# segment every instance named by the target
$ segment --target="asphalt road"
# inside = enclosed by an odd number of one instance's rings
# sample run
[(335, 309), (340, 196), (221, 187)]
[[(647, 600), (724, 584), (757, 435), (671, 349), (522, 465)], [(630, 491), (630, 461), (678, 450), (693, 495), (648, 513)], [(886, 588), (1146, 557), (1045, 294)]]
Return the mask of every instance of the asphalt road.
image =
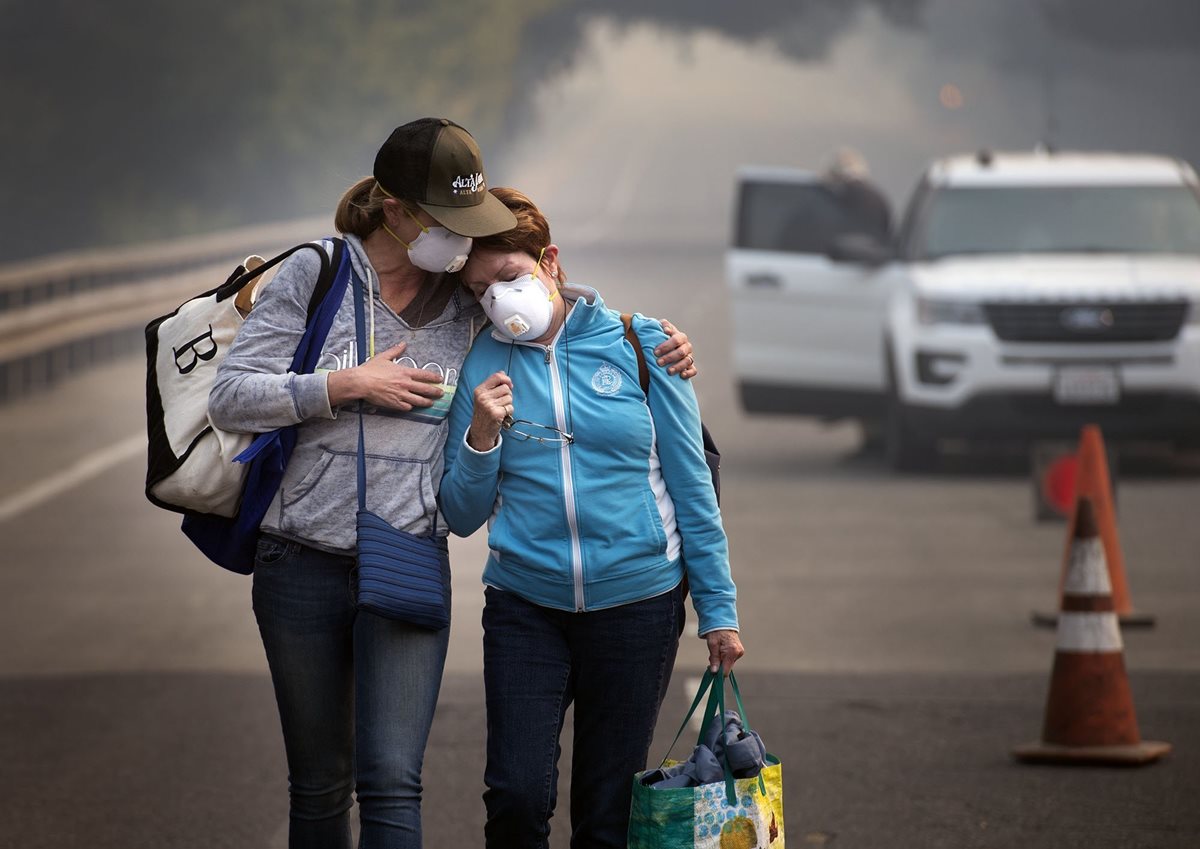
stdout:
[[(669, 317), (693, 334), (703, 372), (698, 384), (705, 416), (724, 453), (723, 500), (748, 654), (738, 667), (751, 720), (784, 763), (786, 827), (793, 846), (878, 847), (1200, 847), (1200, 523), (1200, 469), (1193, 459), (1121, 458), (1120, 527), (1134, 603), (1159, 618), (1157, 629), (1126, 633), (1126, 656), (1143, 736), (1175, 744), (1165, 762), (1139, 770), (1032, 768), (1011, 762), (1010, 747), (1037, 738), (1053, 652), (1054, 633), (1030, 627), (1029, 612), (1054, 603), (1064, 526), (1034, 522), (1031, 489), (1020, 457), (995, 454), (954, 457), (930, 475), (895, 477), (860, 447), (856, 429), (787, 419), (750, 419), (738, 412), (729, 379), (720, 249), (643, 243), (617, 251), (601, 236), (561, 257), (573, 280), (598, 286), (613, 306)], [(271, 692), (249, 604), (249, 581), (209, 565), (179, 534), (175, 517), (150, 506), (142, 495), (143, 363), (118, 361), (0, 410), (0, 436), (7, 447), (0, 482), (0, 847), (228, 847), (270, 849), (286, 845), (286, 773)], [(425, 823), (428, 847), (481, 845), (483, 725), (479, 629), (481, 537), (454, 542), (455, 604), (450, 660), (426, 761)], [(681, 652), (654, 753), (669, 742), (705, 656), (701, 641), (688, 636)], [(566, 847), (566, 803), (555, 820), (554, 847)]]

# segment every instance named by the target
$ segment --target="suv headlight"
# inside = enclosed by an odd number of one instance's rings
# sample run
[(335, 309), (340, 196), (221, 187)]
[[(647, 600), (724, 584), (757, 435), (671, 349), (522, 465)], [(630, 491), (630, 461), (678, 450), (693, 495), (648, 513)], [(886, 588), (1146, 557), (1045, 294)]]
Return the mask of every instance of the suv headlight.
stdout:
[(984, 324), (986, 320), (982, 305), (976, 302), (923, 298), (917, 298), (917, 316), (920, 323), (925, 325), (942, 324), (975, 325)]

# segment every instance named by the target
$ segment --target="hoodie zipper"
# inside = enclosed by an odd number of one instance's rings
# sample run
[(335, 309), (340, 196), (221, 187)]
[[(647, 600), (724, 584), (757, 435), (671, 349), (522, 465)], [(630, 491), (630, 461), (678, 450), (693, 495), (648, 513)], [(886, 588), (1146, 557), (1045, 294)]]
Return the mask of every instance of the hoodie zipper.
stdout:
[[(569, 447), (565, 442), (561, 445), (560, 454), (564, 500), (564, 508), (571, 540), (571, 554), (575, 612), (585, 611), (582, 553), (575, 499), (572, 469), (570, 461)], [(549, 347), (536, 343), (518, 341), (513, 344), (541, 349), (544, 354), (544, 362), (550, 372), (550, 385), (555, 414), (556, 425), (560, 431), (566, 432), (566, 427), (562, 387), (560, 380), (556, 361), (553, 355), (553, 345), (558, 339), (557, 335)]]
[[(582, 555), (578, 524), (569, 445), (564, 441), (560, 447), (562, 470), (564, 504), (571, 542), (572, 567), (576, 612), (583, 612), (585, 608)], [(556, 425), (561, 432), (567, 432), (564, 410), (562, 386), (556, 360), (553, 354), (553, 349), (548, 347), (545, 353), (545, 361), (550, 370), (551, 388), (555, 411)]]

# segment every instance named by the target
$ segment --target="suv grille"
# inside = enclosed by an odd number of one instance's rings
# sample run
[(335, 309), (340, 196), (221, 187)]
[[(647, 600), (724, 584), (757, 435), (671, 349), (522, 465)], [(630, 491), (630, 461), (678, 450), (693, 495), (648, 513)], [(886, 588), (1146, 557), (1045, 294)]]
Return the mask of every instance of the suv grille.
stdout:
[(1023, 342), (1141, 342), (1169, 340), (1177, 336), (1191, 305), (1186, 301), (1167, 302), (1124, 302), (990, 303), (983, 306), (992, 329), (1001, 340)]

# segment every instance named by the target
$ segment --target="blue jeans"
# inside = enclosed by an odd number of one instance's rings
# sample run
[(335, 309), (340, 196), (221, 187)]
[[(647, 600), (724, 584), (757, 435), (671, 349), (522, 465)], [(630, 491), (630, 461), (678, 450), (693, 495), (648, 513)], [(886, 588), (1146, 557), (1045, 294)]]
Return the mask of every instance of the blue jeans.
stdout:
[[(288, 762), (290, 803), (289, 849), (349, 849), (351, 793), (356, 792), (360, 810), (362, 849), (389, 849), (421, 846), (420, 804), (422, 763), (447, 651), (449, 628), (433, 632), (356, 610), (355, 558), (327, 553), (263, 533), (259, 541), (253, 579), (253, 604), (276, 694)], [(443, 546), (444, 574), (448, 577), (449, 563)]]
[(548, 846), (549, 822), (555, 808), (561, 733), (566, 708), (574, 701), (574, 731), (570, 807), (573, 849), (626, 846), (633, 773), (645, 769), (658, 713), (669, 682), (685, 617), (682, 586), (647, 600), (596, 612), (574, 613), (543, 608), (512, 593), (487, 587), (484, 613), (484, 671), (487, 709), (486, 844), (489, 849), (541, 849)]

